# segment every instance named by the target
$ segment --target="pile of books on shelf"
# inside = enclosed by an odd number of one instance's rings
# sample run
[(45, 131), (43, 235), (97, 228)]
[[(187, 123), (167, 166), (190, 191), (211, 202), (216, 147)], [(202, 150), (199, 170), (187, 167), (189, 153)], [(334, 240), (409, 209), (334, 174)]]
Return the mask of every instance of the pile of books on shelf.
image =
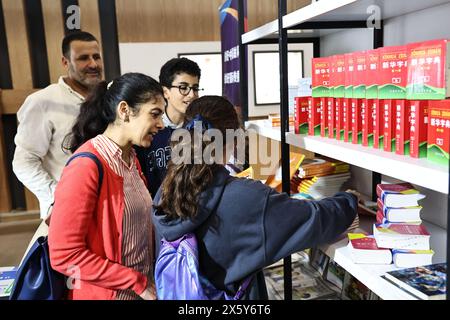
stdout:
[[(291, 256), (292, 260), (292, 296), (293, 300), (379, 300), (379, 297), (368, 289), (368, 288), (335, 262), (328, 257), (324, 252), (316, 248), (295, 253)], [(264, 269), (266, 283), (270, 300), (280, 300), (284, 299), (284, 291), (283, 260), (280, 261)]]
[(312, 93), (310, 97), (295, 97), (295, 133), (326, 137), (416, 158), (423, 158), (447, 166), (450, 149), (450, 75), (450, 41), (445, 38), (416, 43), (412, 43), (402, 46), (394, 46), (312, 59)]
[(426, 197), (421, 194), (409, 183), (401, 183), (399, 184), (381, 184), (377, 185), (378, 204), (377, 221), (373, 226), (373, 235), (350, 233), (348, 234), (349, 242), (348, 246), (352, 259), (356, 263), (381, 264), (389, 264), (394, 263), (396, 267), (401, 267), (405, 268), (429, 264), (431, 263), (434, 252), (430, 248), (430, 235), (425, 226), (421, 223), (420, 214), (421, 206), (419, 206), (418, 201)]
[[(280, 114), (270, 114), (269, 113), (268, 118), (266, 121), (268, 126), (275, 127), (280, 127), (281, 125), (281, 119)], [(289, 126), (294, 126), (295, 121), (294, 116), (289, 116)]]
[(319, 200), (325, 197), (333, 196), (336, 193), (340, 191), (344, 183), (351, 177), (349, 164), (328, 158), (321, 157), (310, 159), (305, 159), (301, 164), (295, 177), (297, 180), (297, 189), (299, 193), (307, 194), (313, 198)]

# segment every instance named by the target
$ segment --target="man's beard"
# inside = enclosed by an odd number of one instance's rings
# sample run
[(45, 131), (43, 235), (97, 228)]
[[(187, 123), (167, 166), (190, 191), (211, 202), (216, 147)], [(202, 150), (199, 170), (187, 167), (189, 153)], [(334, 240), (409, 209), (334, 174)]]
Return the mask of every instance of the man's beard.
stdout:
[(101, 80), (100, 71), (99, 74), (98, 78), (88, 78), (88, 76), (82, 77), (80, 77), (74, 80), (76, 81), (81, 85), (89, 89), (91, 89), (97, 85)]

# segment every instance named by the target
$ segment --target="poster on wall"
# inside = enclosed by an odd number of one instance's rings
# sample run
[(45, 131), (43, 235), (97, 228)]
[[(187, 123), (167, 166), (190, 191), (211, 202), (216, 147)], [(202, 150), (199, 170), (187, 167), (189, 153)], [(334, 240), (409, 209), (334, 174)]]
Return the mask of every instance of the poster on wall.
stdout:
[[(219, 8), (221, 27), (221, 44), (223, 72), (223, 95), (229, 99), (235, 106), (240, 106), (240, 89), (239, 85), (240, 75), (239, 39), (238, 6), (239, 0), (226, 0), (223, 5)], [(247, 31), (247, 0), (240, 0), (244, 2), (244, 27)]]

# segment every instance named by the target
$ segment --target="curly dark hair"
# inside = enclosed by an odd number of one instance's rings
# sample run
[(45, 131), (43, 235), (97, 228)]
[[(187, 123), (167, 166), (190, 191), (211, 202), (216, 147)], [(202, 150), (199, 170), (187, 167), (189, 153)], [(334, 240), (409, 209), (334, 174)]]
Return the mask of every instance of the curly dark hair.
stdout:
[[(168, 219), (175, 219), (179, 217), (186, 219), (195, 217), (197, 213), (199, 196), (212, 182), (217, 169), (222, 165), (216, 163), (208, 164), (203, 162), (200, 164), (184, 162), (177, 164), (172, 160), (169, 162), (167, 174), (161, 186), (161, 200), (159, 205), (155, 206), (155, 209), (163, 211), (167, 216)], [(186, 111), (185, 124), (190, 122), (195, 117), (200, 116), (214, 128), (221, 132), (223, 139), (223, 145), (226, 146), (226, 129), (233, 129), (235, 130), (240, 128), (240, 122), (234, 106), (225, 98), (218, 96), (203, 96), (190, 104)], [(194, 132), (190, 131), (191, 138), (188, 144), (190, 148), (192, 159), (195, 157), (197, 145), (195, 145)], [(176, 141), (172, 143), (172, 150), (186, 141)], [(203, 151), (212, 141), (203, 141), (202, 149)]]

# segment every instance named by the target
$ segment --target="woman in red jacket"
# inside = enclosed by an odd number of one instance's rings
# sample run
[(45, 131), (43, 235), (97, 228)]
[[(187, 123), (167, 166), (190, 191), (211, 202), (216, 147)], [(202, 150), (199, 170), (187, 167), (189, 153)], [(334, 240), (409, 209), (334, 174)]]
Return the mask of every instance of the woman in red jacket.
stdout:
[(99, 191), (99, 170), (95, 162), (88, 158), (76, 158), (66, 166), (55, 192), (55, 201), (49, 231), (49, 245), (52, 268), (70, 277), (68, 299), (99, 299), (104, 300), (155, 299), (153, 279), (153, 237), (150, 212), (152, 203), (132, 145), (149, 147), (155, 134), (163, 128), (162, 118), (164, 107), (163, 90), (157, 81), (143, 74), (131, 73), (122, 76), (110, 83), (102, 82), (81, 106), (79, 117), (70, 134), (65, 141), (65, 148), (75, 153), (90, 152), (100, 160), (104, 173)]

